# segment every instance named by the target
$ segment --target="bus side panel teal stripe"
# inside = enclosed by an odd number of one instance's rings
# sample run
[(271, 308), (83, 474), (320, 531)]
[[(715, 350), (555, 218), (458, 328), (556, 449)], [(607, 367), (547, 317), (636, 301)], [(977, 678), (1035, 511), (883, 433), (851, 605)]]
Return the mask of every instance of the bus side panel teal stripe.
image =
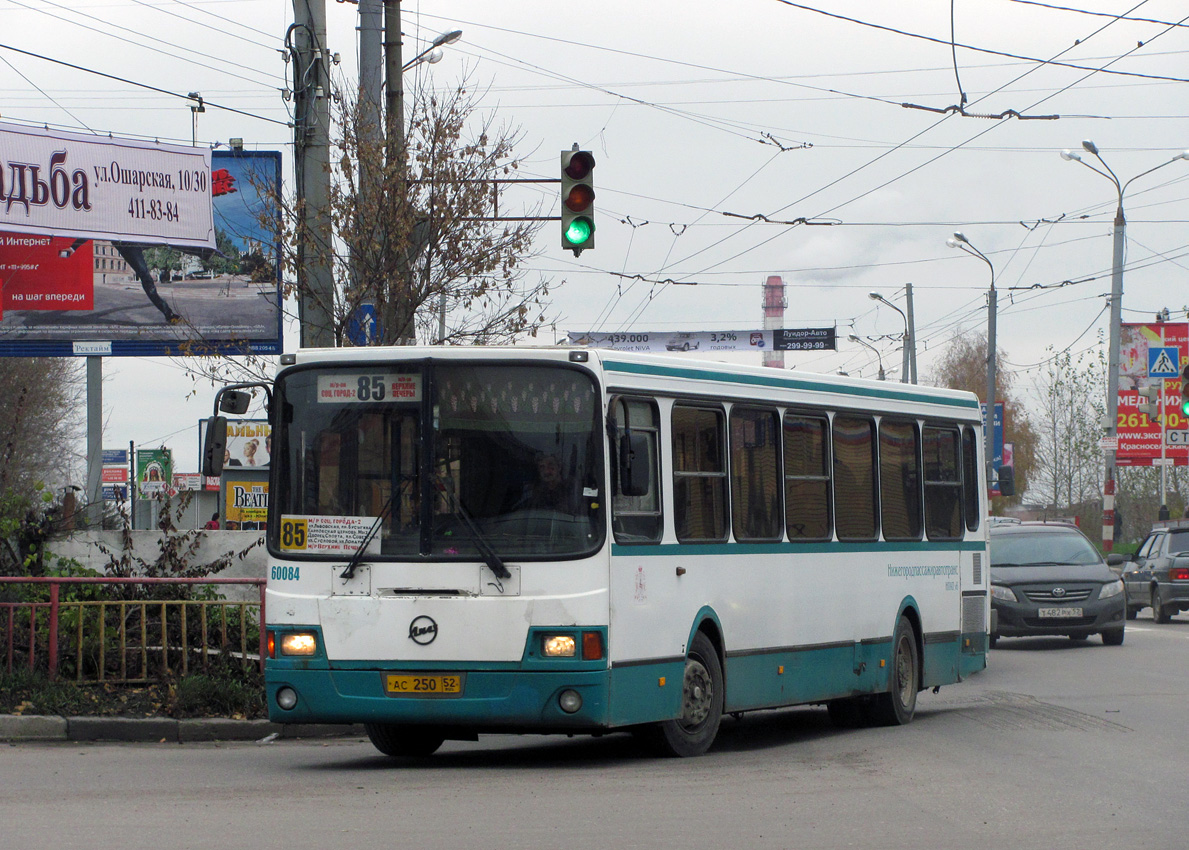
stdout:
[(986, 552), (986, 543), (981, 541), (955, 542), (836, 542), (824, 541), (815, 543), (744, 543), (619, 544), (613, 543), (611, 550), (613, 556), (648, 557), (686, 555), (747, 555), (780, 554), (786, 555), (843, 553), (848, 554), (863, 554), (895, 552), (942, 552), (959, 551)]
[(863, 645), (857, 651), (853, 644), (797, 651), (783, 651), (727, 657), (727, 712), (816, 702), (835, 697), (874, 690), (879, 685), (878, 664), (867, 663), (861, 675), (855, 673), (856, 661), (880, 652), (877, 646)]
[[(624, 726), (656, 721), (662, 719), (674, 719), (680, 716), (684, 675), (684, 660), (614, 667), (611, 672), (609, 716), (611, 726)], [(663, 677), (665, 685), (659, 685)]]

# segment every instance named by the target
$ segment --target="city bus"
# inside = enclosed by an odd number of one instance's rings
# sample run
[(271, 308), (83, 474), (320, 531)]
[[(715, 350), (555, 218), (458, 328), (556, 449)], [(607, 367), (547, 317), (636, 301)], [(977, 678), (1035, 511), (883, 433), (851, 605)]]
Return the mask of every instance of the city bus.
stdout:
[(267, 528), (266, 687), (270, 720), (282, 723), (363, 723), (375, 748), (389, 756), (429, 756), (447, 740), (476, 740), (481, 733), (634, 734), (663, 755), (698, 756), (713, 744), (723, 715), (805, 704), (824, 705), (839, 726), (910, 723), (920, 691), (961, 681), (986, 666), (989, 620), (986, 489), (980, 404), (971, 393), (674, 357), (583, 348), (363, 347), (287, 353), (268, 393), (273, 440)]

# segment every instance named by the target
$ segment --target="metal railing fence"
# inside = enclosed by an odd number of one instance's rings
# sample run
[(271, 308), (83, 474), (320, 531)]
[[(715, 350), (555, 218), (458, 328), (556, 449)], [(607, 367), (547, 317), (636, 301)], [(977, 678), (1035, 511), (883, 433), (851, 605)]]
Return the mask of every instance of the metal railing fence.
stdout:
[[(43, 670), (51, 679), (66, 678), (78, 681), (132, 684), (150, 683), (209, 669), (212, 659), (232, 659), (242, 666), (255, 663), (262, 672), (265, 655), (265, 579), (246, 578), (0, 577), (0, 585), (27, 585), (48, 588), (48, 600), (0, 601), (0, 669), (10, 674), (19, 669)], [(258, 601), (175, 598), (118, 598), (137, 585), (158, 588), (193, 586), (248, 585), (258, 589)], [(109, 598), (63, 598), (63, 587), (82, 588), (67, 596), (95, 596), (102, 586), (117, 586)]]

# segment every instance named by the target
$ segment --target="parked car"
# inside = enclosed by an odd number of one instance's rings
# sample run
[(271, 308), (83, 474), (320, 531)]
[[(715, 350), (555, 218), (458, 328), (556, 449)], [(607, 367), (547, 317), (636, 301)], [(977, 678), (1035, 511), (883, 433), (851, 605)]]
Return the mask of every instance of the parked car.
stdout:
[(1104, 644), (1116, 646), (1125, 642), (1125, 596), (1123, 582), (1109, 567), (1098, 550), (1075, 525), (1063, 523), (1039, 522), (1021, 522), (1014, 524), (997, 524), (990, 527), (990, 572), (993, 620), (990, 642), (994, 647), (999, 637), (1047, 636), (1054, 635), (1083, 639), (1099, 633)]
[(1122, 578), (1125, 585), (1127, 619), (1134, 619), (1139, 611), (1150, 606), (1155, 623), (1167, 623), (1172, 616), (1189, 609), (1189, 521), (1179, 520), (1160, 524), (1151, 531), (1134, 554), (1127, 556), (1112, 555), (1108, 560), (1123, 567)]

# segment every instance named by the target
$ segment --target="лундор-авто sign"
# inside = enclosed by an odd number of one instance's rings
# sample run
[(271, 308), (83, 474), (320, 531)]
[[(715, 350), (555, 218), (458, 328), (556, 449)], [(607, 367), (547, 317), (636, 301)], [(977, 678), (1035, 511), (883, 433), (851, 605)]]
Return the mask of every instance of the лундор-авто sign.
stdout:
[(0, 123), (0, 232), (172, 245), (176, 247), (215, 248), (215, 234), (211, 201), (211, 154), (210, 149), (121, 140)]

